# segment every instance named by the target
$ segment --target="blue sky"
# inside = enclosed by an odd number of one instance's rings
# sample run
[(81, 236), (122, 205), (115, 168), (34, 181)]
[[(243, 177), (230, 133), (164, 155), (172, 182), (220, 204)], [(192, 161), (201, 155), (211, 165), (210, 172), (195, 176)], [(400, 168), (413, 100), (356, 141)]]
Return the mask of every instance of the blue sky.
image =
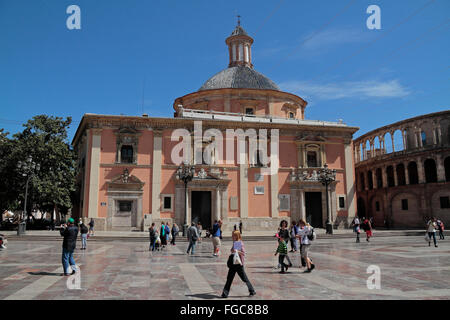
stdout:
[[(174, 99), (199, 89), (208, 78), (228, 66), (228, 52), (224, 41), (236, 26), (236, 14), (242, 15), (242, 26), (255, 40), (252, 50), (255, 69), (272, 79), (285, 91), (294, 93), (307, 100), (306, 119), (335, 121), (342, 118), (348, 125), (361, 127), (355, 137), (373, 129), (410, 117), (449, 109), (450, 0), (398, 0), (394, 1), (336, 0), (301, 1), (297, 0), (250, 1), (194, 0), (108, 0), (0, 0), (0, 127), (12, 133), (22, 130), (21, 124), (34, 115), (72, 116), (74, 123), (69, 131), (71, 140), (83, 113), (140, 115), (144, 112), (156, 117), (172, 117)], [(81, 9), (81, 30), (69, 30), (66, 26), (66, 7), (76, 3)], [(381, 8), (381, 30), (369, 30), (366, 25), (368, 6), (373, 4)]]

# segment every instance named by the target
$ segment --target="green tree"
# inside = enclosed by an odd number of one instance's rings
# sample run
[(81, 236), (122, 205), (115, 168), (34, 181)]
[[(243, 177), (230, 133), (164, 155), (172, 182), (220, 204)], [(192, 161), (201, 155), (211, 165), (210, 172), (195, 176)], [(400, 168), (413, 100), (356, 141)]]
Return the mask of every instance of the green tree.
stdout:
[(67, 139), (67, 130), (71, 123), (71, 117), (63, 118), (44, 115), (37, 115), (27, 122), (23, 131), (16, 134), (4, 144), (2, 153), (5, 157), (4, 165), (0, 167), (0, 172), (5, 179), (0, 185), (1, 205), (3, 209), (22, 209), (25, 192), (26, 177), (22, 176), (17, 166), (18, 161), (24, 161), (30, 156), (41, 168), (30, 178), (27, 207), (28, 214), (33, 207), (45, 211), (51, 212), (56, 205), (60, 211), (65, 212), (72, 207), (72, 197), (75, 191), (75, 171), (76, 155)]

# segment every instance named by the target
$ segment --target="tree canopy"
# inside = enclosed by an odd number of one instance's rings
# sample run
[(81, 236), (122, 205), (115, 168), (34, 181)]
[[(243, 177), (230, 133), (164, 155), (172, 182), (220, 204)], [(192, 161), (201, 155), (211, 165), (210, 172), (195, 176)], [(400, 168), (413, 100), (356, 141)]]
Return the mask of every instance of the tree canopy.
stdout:
[(72, 198), (75, 192), (76, 160), (76, 155), (67, 139), (67, 131), (72, 121), (70, 117), (65, 119), (46, 115), (38, 115), (27, 121), (22, 132), (14, 134), (12, 138), (8, 138), (9, 134), (0, 129), (0, 176), (0, 210), (23, 210), (25, 191), (25, 186), (27, 178), (17, 166), (19, 161), (24, 161), (31, 155), (33, 162), (40, 165), (40, 171), (35, 170), (34, 174), (30, 176), (27, 207), (28, 214), (34, 207), (43, 211), (52, 211), (55, 204), (61, 212), (65, 212), (72, 207)]

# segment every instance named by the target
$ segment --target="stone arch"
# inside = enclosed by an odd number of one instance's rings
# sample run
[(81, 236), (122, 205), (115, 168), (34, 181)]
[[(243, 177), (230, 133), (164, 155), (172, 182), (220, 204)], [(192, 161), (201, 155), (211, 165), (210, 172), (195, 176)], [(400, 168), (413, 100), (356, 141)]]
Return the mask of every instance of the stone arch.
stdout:
[(437, 173), (436, 162), (434, 159), (430, 158), (429, 158), (425, 160), (424, 165), (425, 177), (426, 183), (432, 183), (437, 182)]
[(365, 145), (365, 149), (364, 160), (367, 160), (371, 158), (371, 144), (369, 140), (370, 139), (366, 140)]
[(405, 167), (403, 163), (401, 163), (396, 166), (397, 182), (399, 186), (406, 185), (406, 178), (405, 171)]
[(366, 184), (365, 183), (365, 177), (363, 172), (360, 172), (359, 177), (359, 181), (360, 181), (359, 185), (359, 189), (360, 191), (364, 191), (365, 189)]
[(419, 182), (418, 175), (418, 171), (417, 164), (415, 161), (411, 161), (408, 165), (409, 183), (410, 184), (418, 184)]
[(420, 138), (422, 142), (422, 146), (426, 146), (427, 144), (427, 135), (425, 131), (421, 131), (420, 136)]
[(395, 152), (404, 150), (405, 148), (403, 140), (402, 130), (398, 129), (393, 132), (393, 137), (394, 143), (393, 148), (395, 151)]
[(377, 168), (375, 173), (376, 177), (376, 185), (378, 189), (383, 188), (383, 179), (382, 170), (381, 168)]
[(375, 138), (373, 140), (374, 155), (375, 157), (380, 155), (382, 154), (381, 141), (379, 137), (380, 136), (375, 136)]
[(371, 170), (370, 169), (367, 173), (368, 181), (368, 189), (371, 190), (373, 189), (373, 174)]
[(445, 174), (446, 180), (448, 183), (450, 180), (450, 156), (448, 157), (446, 157), (444, 161)]
[(419, 203), (418, 199), (420, 199), (416, 194), (409, 192), (401, 192), (392, 196), (390, 201), (392, 210), (391, 220), (392, 226), (397, 228), (414, 227), (423, 227), (423, 219), (420, 213)]
[(370, 216), (373, 217), (373, 226), (377, 227), (384, 226), (385, 224), (385, 217), (384, 202), (382, 197), (378, 195), (373, 195), (375, 196), (371, 197), (369, 201), (370, 205)]
[(394, 167), (392, 165), (388, 165), (386, 169), (387, 183), (387, 187), (394, 187), (395, 185), (394, 171)]
[(365, 201), (362, 197), (358, 197), (357, 202), (357, 213), (358, 217), (363, 218), (361, 217), (366, 217), (366, 210)]
[(392, 144), (392, 140), (393, 141), (391, 132), (386, 132), (383, 139), (384, 141), (385, 153), (392, 153), (394, 149)]

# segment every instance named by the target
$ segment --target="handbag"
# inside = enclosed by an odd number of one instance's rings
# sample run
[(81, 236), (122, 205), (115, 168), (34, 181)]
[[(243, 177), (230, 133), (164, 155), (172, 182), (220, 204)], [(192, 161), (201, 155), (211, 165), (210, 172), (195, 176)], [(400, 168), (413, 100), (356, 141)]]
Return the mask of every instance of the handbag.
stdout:
[(238, 251), (235, 251), (233, 255), (233, 265), (242, 265), (242, 262), (238, 253)]
[(425, 240), (426, 242), (430, 242), (431, 241), (431, 237), (430, 239), (429, 235), (427, 231), (425, 235)]

